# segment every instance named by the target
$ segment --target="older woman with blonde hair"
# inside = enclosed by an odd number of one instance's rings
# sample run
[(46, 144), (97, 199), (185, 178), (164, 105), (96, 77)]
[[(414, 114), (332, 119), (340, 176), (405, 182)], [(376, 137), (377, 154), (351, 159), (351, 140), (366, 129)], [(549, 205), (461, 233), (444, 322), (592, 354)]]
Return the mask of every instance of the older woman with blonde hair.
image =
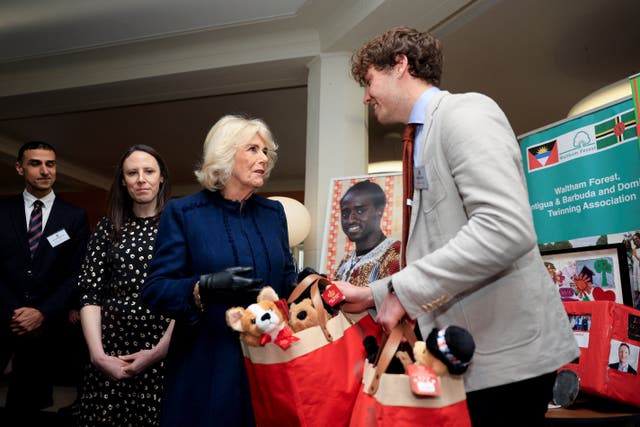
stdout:
[(225, 324), (225, 311), (232, 306), (246, 306), (255, 301), (256, 291), (263, 283), (269, 285), (284, 297), (295, 283), (296, 271), (288, 245), (287, 224), (282, 204), (253, 194), (264, 184), (275, 163), (277, 146), (267, 126), (260, 120), (226, 115), (213, 126), (205, 140), (201, 165), (195, 173), (200, 184), (204, 187), (202, 191), (168, 203), (160, 221), (154, 257), (141, 295), (151, 309), (175, 319), (175, 326), (166, 362), (167, 370), (161, 413), (161, 426), (254, 426), (248, 383), (238, 336)]

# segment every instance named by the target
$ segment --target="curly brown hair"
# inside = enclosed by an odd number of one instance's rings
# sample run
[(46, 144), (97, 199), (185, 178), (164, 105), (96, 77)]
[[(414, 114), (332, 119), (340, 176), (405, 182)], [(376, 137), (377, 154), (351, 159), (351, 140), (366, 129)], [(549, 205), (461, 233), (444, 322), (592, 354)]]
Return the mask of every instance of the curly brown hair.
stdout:
[(365, 75), (371, 65), (378, 71), (389, 70), (397, 64), (397, 55), (405, 55), (408, 60), (409, 73), (414, 77), (422, 79), (431, 84), (438, 86), (441, 78), (443, 58), (441, 42), (429, 33), (406, 27), (397, 27), (389, 30), (373, 38), (352, 55), (351, 62), (351, 73), (354, 79), (362, 85), (366, 85)]

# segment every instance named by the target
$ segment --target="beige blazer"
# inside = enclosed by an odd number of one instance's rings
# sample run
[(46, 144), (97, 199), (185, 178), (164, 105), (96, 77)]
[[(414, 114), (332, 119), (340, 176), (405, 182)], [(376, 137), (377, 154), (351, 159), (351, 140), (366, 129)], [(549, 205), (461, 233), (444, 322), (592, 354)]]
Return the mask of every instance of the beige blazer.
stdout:
[[(414, 191), (411, 223), (407, 248), (407, 267), (391, 277), (400, 301), (410, 317), (418, 320), (422, 334), (426, 337), (433, 327), (456, 325), (469, 329), (476, 342), (476, 353), (465, 378), (467, 392), (530, 378), (550, 372), (579, 356), (579, 351), (558, 293), (547, 272), (538, 250), (518, 143), (505, 115), (493, 100), (478, 93), (452, 94), (442, 90), (430, 101), (418, 163), (426, 175), (426, 184)], [(376, 307), (380, 306), (387, 292), (388, 278), (372, 283)]]

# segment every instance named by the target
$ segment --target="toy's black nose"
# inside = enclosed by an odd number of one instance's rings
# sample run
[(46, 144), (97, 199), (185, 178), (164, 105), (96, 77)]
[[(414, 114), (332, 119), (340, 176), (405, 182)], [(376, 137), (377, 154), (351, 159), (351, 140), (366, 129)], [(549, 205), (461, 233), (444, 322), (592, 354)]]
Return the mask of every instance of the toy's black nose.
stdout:
[(265, 313), (261, 318), (262, 321), (265, 321), (270, 320), (270, 316), (271, 317), (269, 313)]
[(302, 320), (306, 319), (307, 315), (307, 313), (306, 311), (302, 311), (298, 313), (296, 317), (300, 320)]

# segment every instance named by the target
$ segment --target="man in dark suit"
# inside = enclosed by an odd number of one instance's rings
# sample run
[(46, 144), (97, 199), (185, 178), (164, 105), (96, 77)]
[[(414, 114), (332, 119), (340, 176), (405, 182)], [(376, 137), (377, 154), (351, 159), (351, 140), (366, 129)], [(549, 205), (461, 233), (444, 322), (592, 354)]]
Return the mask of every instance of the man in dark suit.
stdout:
[(609, 364), (609, 367), (616, 370), (634, 375), (637, 375), (637, 371), (629, 364), (630, 349), (629, 345), (625, 343), (620, 343), (618, 350), (619, 362)]
[(52, 404), (52, 372), (56, 368), (49, 363), (54, 353), (66, 350), (55, 346), (55, 331), (65, 320), (72, 303), (72, 296), (89, 235), (87, 212), (56, 197), (52, 188), (56, 178), (56, 153), (52, 146), (43, 142), (28, 142), (20, 148), (15, 166), (18, 174), (24, 177), (26, 190), (20, 195), (0, 200), (0, 295), (0, 372), (8, 373), (9, 387), (5, 406), (8, 413), (24, 422), (32, 414)]

